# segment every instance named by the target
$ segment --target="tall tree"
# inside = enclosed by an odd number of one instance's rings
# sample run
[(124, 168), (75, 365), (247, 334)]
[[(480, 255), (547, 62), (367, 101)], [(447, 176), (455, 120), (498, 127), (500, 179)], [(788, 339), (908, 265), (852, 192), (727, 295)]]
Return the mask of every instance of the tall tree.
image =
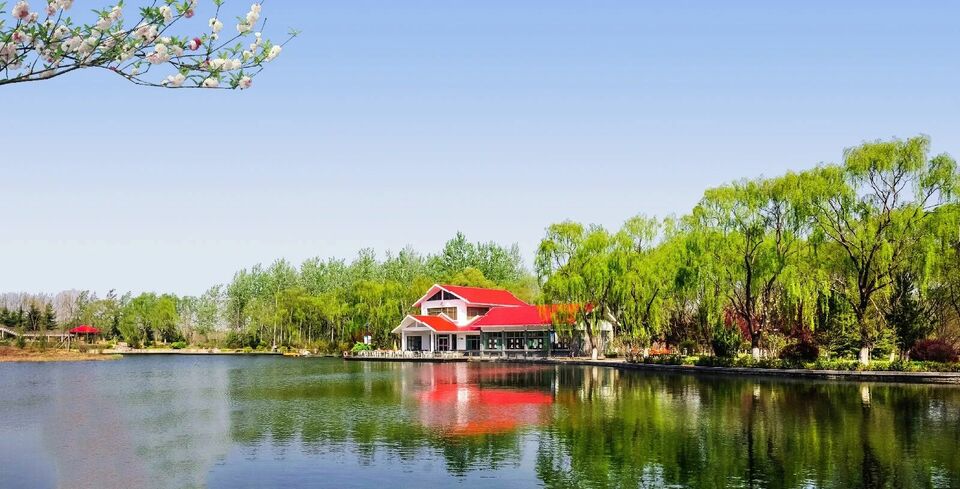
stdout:
[[(578, 223), (568, 221), (549, 226), (546, 236), (540, 243), (536, 259), (537, 272), (543, 283), (541, 288), (547, 301), (566, 303), (576, 305), (570, 311), (574, 324), (582, 327), (592, 357), (597, 358), (604, 348), (602, 328), (609, 318), (613, 304), (615, 276), (610, 266), (610, 260), (615, 240), (606, 230), (598, 226), (585, 227)], [(559, 317), (560, 326), (565, 323), (567, 318)]]
[(763, 179), (739, 182), (707, 191), (703, 199), (694, 210), (693, 217), (698, 226), (697, 232), (712, 260), (712, 275), (727, 295), (729, 307), (744, 324), (750, 338), (753, 357), (759, 358), (762, 338), (773, 320), (778, 301), (785, 289), (783, 279), (785, 270), (792, 266), (802, 244), (808, 221), (799, 202), (801, 192), (800, 181), (796, 175), (790, 174), (777, 179)]
[(859, 358), (862, 363), (868, 363), (882, 323), (876, 299), (887, 292), (898, 272), (909, 266), (908, 255), (919, 256), (915, 250), (924, 240), (923, 227), (931, 212), (954, 199), (954, 191), (957, 185), (956, 162), (946, 153), (929, 158), (929, 139), (923, 136), (908, 139), (870, 142), (845, 150), (843, 166), (822, 166), (805, 175), (806, 188), (814, 211), (814, 221), (819, 240), (831, 245), (823, 247), (819, 258), (832, 266), (835, 292), (847, 302), (853, 311), (859, 332), (860, 350)]

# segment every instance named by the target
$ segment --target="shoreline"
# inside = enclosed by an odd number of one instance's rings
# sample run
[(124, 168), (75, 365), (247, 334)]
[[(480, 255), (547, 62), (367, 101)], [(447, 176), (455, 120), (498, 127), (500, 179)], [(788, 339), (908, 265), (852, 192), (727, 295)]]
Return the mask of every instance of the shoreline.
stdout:
[(133, 356), (140, 355), (195, 355), (218, 356), (230, 355), (237, 356), (282, 356), (283, 352), (257, 351), (246, 352), (242, 351), (230, 351), (226, 350), (220, 351), (216, 351), (204, 349), (125, 349), (121, 350), (115, 349), (108, 349), (101, 352), (105, 355), (120, 355), (124, 356), (129, 355)]
[(529, 358), (483, 357), (441, 358), (430, 359), (414, 358), (343, 357), (348, 361), (401, 362), (417, 362), (434, 363), (457, 362), (488, 363), (512, 363), (546, 365), (567, 365), (607, 367), (623, 370), (665, 372), (701, 375), (724, 375), (810, 379), (845, 381), (857, 381), (960, 385), (960, 372), (923, 372), (839, 370), (785, 369), (750, 367), (715, 367), (688, 365), (672, 365), (637, 363), (632, 363), (621, 360), (594, 360), (586, 358)]
[(921, 372), (875, 371), (822, 370), (806, 369), (781, 369), (750, 367), (714, 367), (687, 365), (671, 365), (632, 363), (620, 360), (556, 359), (547, 358), (537, 359), (511, 359), (499, 358), (483, 359), (477, 358), (469, 361), (478, 362), (529, 363), (533, 364), (558, 365), (601, 366), (625, 370), (670, 372), (692, 374), (705, 374), (817, 379), (824, 380), (885, 382), (938, 384), (960, 384), (960, 372)]
[(35, 363), (68, 362), (105, 361), (121, 359), (121, 355), (115, 354), (89, 353), (72, 350), (64, 350), (51, 348), (43, 351), (28, 349), (22, 349), (10, 347), (0, 347), (0, 364), (5, 363)]

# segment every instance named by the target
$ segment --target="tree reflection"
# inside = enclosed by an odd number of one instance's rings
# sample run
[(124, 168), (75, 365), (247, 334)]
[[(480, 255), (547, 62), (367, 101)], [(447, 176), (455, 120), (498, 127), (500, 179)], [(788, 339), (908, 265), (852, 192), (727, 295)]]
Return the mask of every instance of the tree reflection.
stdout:
[(510, 364), (431, 364), (316, 362), (304, 362), (292, 375), (288, 365), (275, 372), (258, 370), (259, 378), (241, 370), (230, 375), (233, 441), (253, 448), (262, 444), (292, 444), (305, 452), (319, 456), (335, 452), (354, 454), (365, 464), (378, 464), (382, 454), (401, 464), (416, 464), (427, 452), (441, 458), (448, 473), (463, 477), (478, 470), (529, 467), (546, 487), (960, 487), (960, 389), (949, 387), (745, 379), (620, 371), (593, 367), (533, 367)]

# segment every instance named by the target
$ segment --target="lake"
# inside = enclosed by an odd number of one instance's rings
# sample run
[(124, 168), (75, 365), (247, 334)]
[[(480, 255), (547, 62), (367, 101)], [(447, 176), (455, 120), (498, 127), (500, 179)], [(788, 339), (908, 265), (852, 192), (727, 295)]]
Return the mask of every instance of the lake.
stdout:
[(0, 487), (223, 487), (415, 487), (419, 489), (459, 487), (831, 487), (960, 487), (960, 388), (948, 386), (840, 383), (630, 371), (599, 367), (474, 364), (389, 363), (271, 357), (150, 356), (89, 363), (0, 364)]

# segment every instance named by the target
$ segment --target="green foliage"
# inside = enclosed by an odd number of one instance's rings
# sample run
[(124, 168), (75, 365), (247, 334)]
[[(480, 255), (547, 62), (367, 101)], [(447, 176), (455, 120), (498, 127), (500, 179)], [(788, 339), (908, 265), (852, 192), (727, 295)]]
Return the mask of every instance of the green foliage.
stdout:
[(743, 337), (739, 330), (734, 327), (729, 327), (719, 326), (715, 328), (711, 342), (711, 346), (715, 356), (720, 357), (729, 358), (734, 357), (738, 354), (743, 344)]
[(364, 351), (368, 351), (372, 350), (372, 347), (368, 344), (359, 342), (354, 344), (350, 351), (354, 353)]
[(889, 306), (885, 315), (885, 319), (888, 325), (892, 326), (896, 337), (896, 345), (904, 359), (911, 346), (928, 335), (932, 329), (929, 312), (924, 309), (918, 296), (919, 292), (915, 287), (913, 276), (908, 272), (902, 272), (895, 277)]
[(176, 350), (182, 349), (187, 347), (187, 343), (183, 341), (178, 341), (173, 343), (169, 346), (173, 349)]

